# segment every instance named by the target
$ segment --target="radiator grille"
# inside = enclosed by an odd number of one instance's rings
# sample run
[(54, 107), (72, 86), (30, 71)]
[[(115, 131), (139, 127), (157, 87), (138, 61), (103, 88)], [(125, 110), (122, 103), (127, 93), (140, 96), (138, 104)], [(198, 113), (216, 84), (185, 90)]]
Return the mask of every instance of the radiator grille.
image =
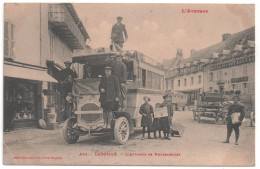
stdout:
[(81, 114), (81, 119), (88, 122), (91, 122), (99, 120), (102, 118), (102, 114)]
[(84, 104), (81, 108), (81, 111), (98, 111), (100, 109), (99, 106), (93, 103), (86, 103), (88, 104)]

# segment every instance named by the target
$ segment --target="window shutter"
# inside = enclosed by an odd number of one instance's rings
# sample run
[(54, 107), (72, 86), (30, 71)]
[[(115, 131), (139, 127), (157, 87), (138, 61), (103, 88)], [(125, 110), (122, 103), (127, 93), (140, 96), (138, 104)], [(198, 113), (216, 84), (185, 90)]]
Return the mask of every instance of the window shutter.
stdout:
[(4, 56), (5, 58), (9, 58), (13, 59), (14, 57), (14, 48), (15, 44), (14, 33), (14, 25), (10, 22), (4, 22)]
[(4, 57), (9, 57), (9, 46), (8, 41), (9, 43), (9, 39), (8, 36), (9, 38), (8, 34), (9, 36), (8, 25), (9, 27), (8, 22), (4, 22)]

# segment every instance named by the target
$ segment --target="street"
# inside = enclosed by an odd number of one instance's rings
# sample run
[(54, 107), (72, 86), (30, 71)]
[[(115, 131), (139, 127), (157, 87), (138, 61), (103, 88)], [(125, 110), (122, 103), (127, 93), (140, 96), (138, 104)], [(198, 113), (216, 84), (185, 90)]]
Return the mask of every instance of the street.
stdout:
[(61, 133), (61, 129), (56, 130), (27, 129), (14, 131), (11, 133), (4, 133), (4, 164), (28, 164), (32, 165), (39, 164), (68, 165), (146, 165), (160, 165), (183, 166), (187, 166), (191, 165), (196, 166), (251, 166), (255, 164), (255, 128), (250, 126), (248, 120), (240, 127), (240, 136), (239, 145), (235, 145), (235, 134), (233, 131), (229, 145), (222, 143), (226, 137), (226, 125), (223, 125), (221, 121), (217, 123), (213, 119), (205, 118), (199, 123), (193, 120), (192, 112), (188, 111), (184, 112), (179, 111), (174, 113), (174, 119), (182, 123), (185, 127), (185, 131), (182, 137), (171, 137), (171, 140), (149, 139), (141, 140), (142, 134), (142, 129), (136, 129), (135, 135), (131, 136), (127, 144), (123, 145), (119, 145), (115, 144), (111, 135), (101, 136), (94, 136), (90, 138), (87, 136), (82, 136), (76, 144), (67, 144), (63, 139)]

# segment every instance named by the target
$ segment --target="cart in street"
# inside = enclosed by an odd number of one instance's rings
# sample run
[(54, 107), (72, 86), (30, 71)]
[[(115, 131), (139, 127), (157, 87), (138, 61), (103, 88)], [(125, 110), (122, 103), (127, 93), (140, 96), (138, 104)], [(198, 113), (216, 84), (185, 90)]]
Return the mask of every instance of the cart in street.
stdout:
[(204, 117), (210, 118), (214, 118), (217, 123), (220, 117), (223, 121), (225, 117), (225, 114), (223, 110), (223, 106), (224, 98), (221, 93), (208, 93), (204, 92), (201, 96), (201, 100), (197, 107), (193, 109), (193, 118), (194, 120), (198, 120), (199, 124), (201, 122), (201, 118)]

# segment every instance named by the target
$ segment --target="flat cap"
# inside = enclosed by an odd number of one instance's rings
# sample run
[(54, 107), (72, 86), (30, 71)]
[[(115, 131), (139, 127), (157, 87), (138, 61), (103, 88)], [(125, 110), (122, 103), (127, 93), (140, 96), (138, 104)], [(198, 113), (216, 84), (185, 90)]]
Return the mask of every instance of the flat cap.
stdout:
[(64, 64), (72, 64), (72, 62), (70, 61), (65, 61)]
[(112, 70), (112, 67), (108, 66), (107, 66), (103, 69), (107, 70), (105, 69)]

